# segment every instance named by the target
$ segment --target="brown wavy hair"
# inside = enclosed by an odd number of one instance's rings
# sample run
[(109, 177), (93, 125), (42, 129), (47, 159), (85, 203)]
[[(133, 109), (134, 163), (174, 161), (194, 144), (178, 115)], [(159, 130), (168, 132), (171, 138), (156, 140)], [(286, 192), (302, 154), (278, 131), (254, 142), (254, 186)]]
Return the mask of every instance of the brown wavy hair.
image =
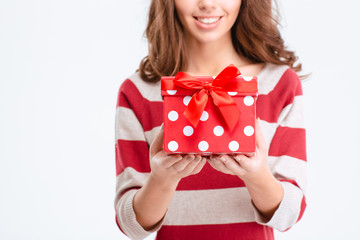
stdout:
[[(273, 7), (272, 0), (242, 0), (239, 14), (231, 30), (232, 40), (234, 47), (238, 54), (245, 57), (255, 63), (265, 63), (267, 62), (279, 65), (287, 65), (297, 72), (301, 71), (302, 67), (300, 63), (295, 65), (298, 59), (294, 51), (287, 50), (283, 40), (278, 29), (279, 23), (279, 16), (276, 1), (275, 4), (276, 8)], [(149, 11), (148, 23), (146, 29), (145, 34), (148, 39), (149, 50), (148, 55), (141, 61), (139, 69), (140, 74), (143, 80), (149, 82), (155, 82), (159, 80), (161, 76), (172, 76), (182, 69), (186, 68), (187, 63), (185, 53), (184, 29), (177, 15), (175, 7), (174, 0), (152, 0)]]

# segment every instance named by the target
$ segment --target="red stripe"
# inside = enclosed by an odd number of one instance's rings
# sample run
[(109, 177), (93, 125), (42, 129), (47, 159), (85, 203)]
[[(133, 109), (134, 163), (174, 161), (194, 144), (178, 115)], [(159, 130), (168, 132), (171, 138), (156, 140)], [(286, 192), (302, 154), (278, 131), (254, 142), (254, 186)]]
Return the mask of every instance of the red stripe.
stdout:
[(269, 156), (280, 156), (285, 155), (300, 159), (306, 161), (306, 146), (305, 137), (306, 139), (305, 129), (299, 128), (292, 128), (279, 126), (277, 129), (270, 145)]
[[(129, 108), (131, 108), (130, 107), (129, 103), (128, 103), (124, 92), (127, 91), (128, 88), (132, 89), (134, 88), (134, 84), (128, 79), (126, 79), (121, 85), (118, 92), (118, 95), (116, 107), (123, 106)], [(136, 91), (138, 92), (137, 88), (135, 86)]]
[(299, 186), (295, 180), (289, 179), (278, 179), (279, 181), (284, 182), (288, 182), (298, 187), (299, 189)]
[(157, 127), (162, 124), (164, 120), (163, 115), (163, 102), (151, 102), (145, 99), (143, 103), (147, 106), (143, 109), (140, 121), (144, 129), (144, 131), (148, 131), (154, 129), (152, 128)]
[(277, 122), (279, 114), (281, 113), (282, 109), (293, 102), (295, 96), (302, 95), (302, 88), (300, 79), (296, 73), (292, 69), (288, 69), (282, 76), (277, 84), (274, 88), (269, 94), (265, 95), (259, 95), (256, 104), (257, 115), (263, 120), (274, 123)]
[(181, 180), (176, 190), (200, 190), (219, 189), (226, 188), (241, 187), (245, 187), (244, 183), (239, 177), (227, 174), (222, 173), (218, 171), (211, 167), (209, 163), (206, 163), (202, 170), (198, 174), (189, 176)]
[(117, 107), (124, 107), (132, 109), (143, 127), (144, 131), (149, 131), (155, 127), (160, 126), (163, 122), (163, 102), (157, 101), (150, 101), (143, 97), (139, 91), (134, 83), (130, 80), (126, 79), (122, 84), (120, 88), (118, 96)]
[[(238, 187), (245, 187), (244, 183), (239, 177), (222, 173), (212, 168), (209, 163), (206, 163), (202, 170), (198, 174), (189, 176), (182, 179), (178, 185), (177, 190), (199, 190), (216, 189)], [(139, 141), (134, 141), (118, 140), (116, 147), (116, 175), (120, 174), (126, 167), (130, 167), (134, 168), (137, 172), (150, 172), (150, 165), (149, 161), (148, 148), (145, 142)]]
[(116, 175), (119, 175), (126, 167), (130, 167), (134, 168), (137, 172), (150, 172), (149, 155), (149, 149), (147, 144), (143, 141), (135, 141), (121, 140), (117, 140), (116, 149)]
[(297, 222), (301, 219), (305, 211), (307, 205), (305, 196), (303, 196), (301, 204), (301, 207), (299, 216), (297, 220)]
[(223, 239), (230, 240), (234, 239), (239, 240), (273, 240), (274, 238), (273, 229), (269, 227), (258, 224), (254, 222), (249, 223), (222, 224), (212, 225), (202, 225), (180, 226), (162, 226), (157, 235), (156, 239), (159, 240), (169, 240), (167, 239), (176, 240), (193, 239), (200, 240), (204, 240)]
[(124, 100), (123, 96), (125, 99), (130, 96), (131, 96), (131, 92), (132, 93), (138, 96), (140, 95), (142, 99), (142, 97), (141, 94), (134, 83), (129, 79), (127, 79), (123, 81), (121, 85), (118, 93), (117, 106), (123, 106), (122, 104), (126, 103), (122, 100)]

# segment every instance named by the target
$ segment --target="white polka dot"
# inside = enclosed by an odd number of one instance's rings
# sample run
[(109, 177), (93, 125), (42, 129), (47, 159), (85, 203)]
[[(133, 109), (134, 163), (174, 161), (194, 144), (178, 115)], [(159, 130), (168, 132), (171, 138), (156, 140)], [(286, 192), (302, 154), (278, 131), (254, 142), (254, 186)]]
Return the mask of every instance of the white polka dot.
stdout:
[(232, 151), (237, 151), (239, 148), (239, 143), (236, 141), (231, 141), (229, 144), (229, 149)]
[(183, 134), (186, 136), (191, 136), (192, 135), (194, 131), (192, 127), (190, 126), (185, 126), (183, 130)]
[(178, 148), (178, 143), (175, 141), (170, 141), (168, 144), (168, 149), (171, 151), (176, 151)]
[(243, 103), (247, 106), (249, 106), (253, 105), (254, 101), (254, 98), (251, 96), (246, 96), (243, 101), (245, 102)]
[(237, 94), (237, 92), (229, 92), (227, 93), (231, 96), (236, 96)]
[(209, 148), (209, 144), (205, 141), (201, 141), (200, 143), (199, 141), (198, 147), (200, 151), (205, 151)]
[(179, 116), (177, 112), (175, 111), (170, 111), (168, 115), (169, 120), (172, 121), (176, 121), (177, 120)]
[(253, 76), (243, 76), (243, 79), (246, 81), (251, 81), (253, 78)]
[(192, 97), (190, 96), (185, 96), (183, 99), (184, 106), (185, 104), (187, 106), (189, 103)]
[(246, 126), (244, 129), (244, 134), (247, 136), (252, 136), (254, 133), (254, 128), (251, 126)]
[(213, 133), (217, 136), (222, 136), (224, 132), (224, 128), (220, 126), (216, 126), (213, 130)]
[(207, 111), (203, 111), (202, 115), (200, 119), (201, 121), (205, 121), (208, 120), (209, 116), (208, 112)]
[(178, 90), (167, 90), (167, 93), (170, 95), (175, 95), (177, 91)]

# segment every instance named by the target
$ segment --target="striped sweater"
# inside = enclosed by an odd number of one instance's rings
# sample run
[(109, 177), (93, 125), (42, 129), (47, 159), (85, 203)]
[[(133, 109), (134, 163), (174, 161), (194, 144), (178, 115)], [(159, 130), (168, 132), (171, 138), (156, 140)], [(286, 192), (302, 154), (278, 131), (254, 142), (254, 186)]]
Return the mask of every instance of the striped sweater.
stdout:
[[(257, 115), (260, 119), (261, 128), (269, 146), (268, 164), (273, 174), (282, 184), (284, 191), (284, 196), (278, 208), (270, 220), (266, 221), (254, 206), (243, 181), (235, 176), (227, 175), (215, 170), (207, 163), (199, 174), (184, 178), (180, 182), (163, 221), (157, 228), (157, 239), (244, 239), (259, 240), (274, 239), (273, 229), (284, 231), (290, 228), (301, 218), (306, 206), (305, 198), (306, 176), (306, 151), (301, 82), (296, 73), (287, 66), (281, 66), (267, 63), (258, 76), (258, 82), (259, 94), (256, 107)], [(115, 132), (116, 141), (115, 145), (116, 153), (116, 194), (114, 203), (116, 214), (116, 221), (121, 231), (132, 239), (142, 239), (152, 233), (143, 229), (136, 220), (132, 203), (135, 192), (146, 182), (150, 172), (149, 155), (149, 147), (163, 122), (163, 104), (160, 92), (160, 82), (154, 83), (143, 82), (138, 72), (122, 82), (119, 92), (117, 102)]]

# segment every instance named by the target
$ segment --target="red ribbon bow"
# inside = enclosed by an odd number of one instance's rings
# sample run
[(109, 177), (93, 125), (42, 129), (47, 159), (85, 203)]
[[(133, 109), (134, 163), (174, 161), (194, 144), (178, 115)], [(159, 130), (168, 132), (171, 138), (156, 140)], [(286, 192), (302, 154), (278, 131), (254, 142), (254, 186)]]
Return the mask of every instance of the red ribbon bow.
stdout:
[(206, 106), (210, 94), (215, 104), (220, 111), (228, 127), (232, 130), (235, 126), (240, 116), (240, 112), (237, 105), (227, 91), (236, 91), (239, 87), (239, 83), (232, 81), (234, 78), (241, 74), (237, 67), (231, 64), (227, 67), (211, 82), (205, 82), (197, 79), (189, 74), (182, 72), (178, 72), (173, 82), (176, 86), (187, 89), (199, 89), (192, 97), (184, 112), (185, 117), (189, 120), (192, 125), (196, 127)]

